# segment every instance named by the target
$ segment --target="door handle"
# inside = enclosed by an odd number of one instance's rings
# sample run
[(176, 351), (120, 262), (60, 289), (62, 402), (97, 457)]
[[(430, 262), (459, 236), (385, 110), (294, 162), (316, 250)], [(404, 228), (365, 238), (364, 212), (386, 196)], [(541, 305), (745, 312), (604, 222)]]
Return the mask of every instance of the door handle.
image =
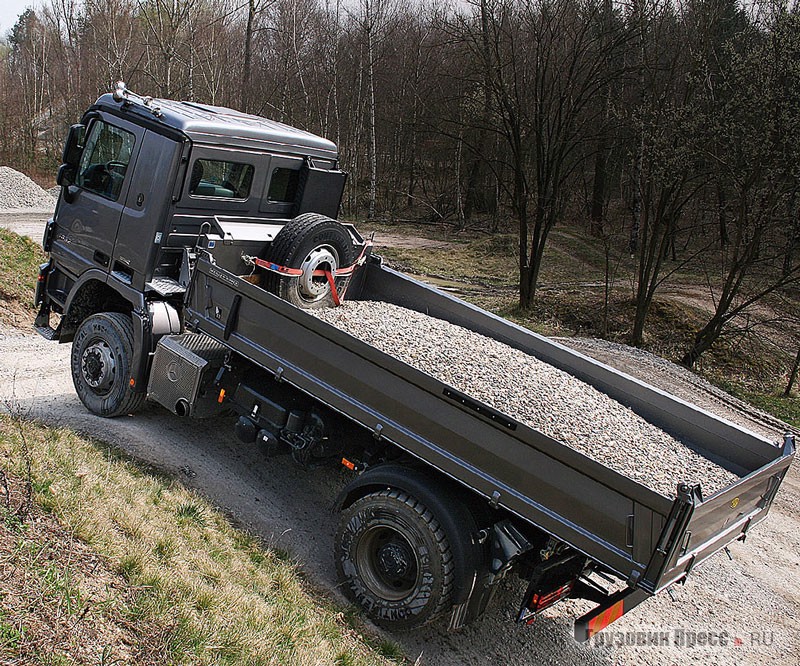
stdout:
[(109, 256), (102, 252), (97, 249), (94, 253), (94, 261), (104, 267), (108, 267), (109, 263)]

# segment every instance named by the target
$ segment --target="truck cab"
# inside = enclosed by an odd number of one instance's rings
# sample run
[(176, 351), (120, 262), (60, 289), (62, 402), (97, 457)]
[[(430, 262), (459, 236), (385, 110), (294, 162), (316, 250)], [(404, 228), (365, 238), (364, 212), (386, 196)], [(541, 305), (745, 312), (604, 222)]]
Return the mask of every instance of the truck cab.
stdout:
[[(216, 259), (238, 275), (253, 270), (241, 262), (242, 255), (269, 256), (268, 247), (290, 220), (309, 213), (334, 219), (337, 215), (347, 174), (339, 169), (337, 147), (329, 140), (274, 121), (222, 107), (137, 96), (119, 83), (115, 92), (101, 96), (70, 129), (57, 179), (61, 191), (53, 218), (47, 224), (43, 244), (51, 260), (41, 268), (36, 296), (39, 311), (35, 328), (47, 338), (70, 343), (83, 321), (92, 313), (117, 311), (131, 315), (136, 351), (130, 379), (136, 391), (145, 391), (148, 359), (160, 334), (180, 332), (182, 301), (188, 280), (187, 263), (193, 258), (192, 249), (215, 249)], [(52, 312), (62, 316), (55, 328), (50, 325)], [(353, 242), (361, 241), (352, 227)]]

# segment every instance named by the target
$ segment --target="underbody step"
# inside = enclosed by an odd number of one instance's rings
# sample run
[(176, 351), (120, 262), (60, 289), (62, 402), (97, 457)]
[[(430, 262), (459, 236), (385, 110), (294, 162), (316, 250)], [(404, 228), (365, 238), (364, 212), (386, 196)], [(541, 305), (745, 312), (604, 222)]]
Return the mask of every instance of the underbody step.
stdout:
[(47, 324), (46, 326), (34, 326), (34, 330), (47, 340), (53, 340), (57, 338), (57, 331)]
[(165, 278), (155, 278), (146, 284), (145, 287), (154, 291), (163, 297), (169, 296), (170, 295), (183, 293), (186, 291), (185, 287), (175, 280), (170, 278)]

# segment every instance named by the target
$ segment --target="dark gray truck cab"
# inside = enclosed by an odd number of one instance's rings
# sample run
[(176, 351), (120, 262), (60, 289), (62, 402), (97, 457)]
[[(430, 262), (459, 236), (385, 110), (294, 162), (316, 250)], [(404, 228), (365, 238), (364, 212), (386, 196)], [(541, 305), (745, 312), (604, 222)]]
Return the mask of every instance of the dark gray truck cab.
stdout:
[[(54, 336), (63, 342), (71, 341), (82, 320), (105, 303), (131, 304), (139, 349), (150, 352), (154, 349), (153, 335), (176, 331), (174, 313), (161, 303), (179, 305), (186, 286), (179, 284), (185, 249), (196, 246), (202, 230), (215, 232), (228, 245), (271, 241), (289, 219), (310, 211), (333, 217), (337, 215), (346, 176), (338, 167), (337, 147), (329, 141), (283, 124), (224, 108), (191, 103), (141, 98), (127, 93), (102, 95), (70, 133), (58, 179), (63, 188), (53, 219), (48, 223), (43, 244), (56, 260), (44, 269), (37, 301), (43, 303), (37, 325), (46, 335), (51, 311), (64, 315)], [(136, 364), (135, 390), (146, 391), (146, 360), (143, 356)]]
[[(207, 417), (226, 409), (238, 415), (234, 431), (243, 442), (256, 442), (268, 456), (288, 454), (301, 465), (331, 461), (357, 474), (340, 496), (335, 558), (343, 590), (376, 622), (392, 629), (410, 629), (447, 614), (454, 629), (482, 614), (502, 578), (513, 571), (529, 583), (517, 616), (523, 622), (564, 597), (580, 597), (598, 604), (576, 622), (576, 638), (585, 640), (651, 595), (685, 579), (692, 569), (765, 518), (795, 452), (792, 435), (775, 444), (555, 343), (386, 268), (354, 228), (335, 221), (345, 181), (333, 143), (299, 130), (224, 108), (137, 97), (122, 89), (100, 98), (69, 135), (59, 176), (62, 193), (43, 240), (51, 260), (40, 269), (37, 328), (46, 337), (72, 343), (72, 373), (78, 395), (89, 409), (106, 417), (135, 411), (147, 396), (180, 416)], [(310, 315), (305, 309), (331, 306), (341, 298), (386, 301), (438, 317), (514, 346), (591, 384), (740, 477), (737, 482), (707, 498), (700, 487), (678, 484), (674, 498), (659, 494)], [(52, 312), (61, 316), (56, 328), (49, 326)]]

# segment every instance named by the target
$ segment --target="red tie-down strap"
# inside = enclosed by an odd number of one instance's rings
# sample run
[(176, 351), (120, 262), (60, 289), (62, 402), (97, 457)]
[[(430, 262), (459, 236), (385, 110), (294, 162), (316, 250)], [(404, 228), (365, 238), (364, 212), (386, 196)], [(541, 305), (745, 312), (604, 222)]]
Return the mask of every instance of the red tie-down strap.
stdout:
[[(368, 248), (372, 246), (372, 240), (368, 239), (364, 242), (361, 252), (354, 263), (346, 267), (338, 268), (332, 271), (317, 269), (312, 272), (313, 277), (326, 277), (331, 290), (331, 294), (335, 305), (339, 306), (345, 295), (346, 287), (340, 296), (334, 283), (337, 278), (351, 276), (357, 267), (361, 266), (365, 262)], [(252, 265), (277, 274), (292, 277), (300, 277), (303, 273), (302, 269), (283, 266), (254, 256), (242, 255), (243, 262), (248, 265)]]

